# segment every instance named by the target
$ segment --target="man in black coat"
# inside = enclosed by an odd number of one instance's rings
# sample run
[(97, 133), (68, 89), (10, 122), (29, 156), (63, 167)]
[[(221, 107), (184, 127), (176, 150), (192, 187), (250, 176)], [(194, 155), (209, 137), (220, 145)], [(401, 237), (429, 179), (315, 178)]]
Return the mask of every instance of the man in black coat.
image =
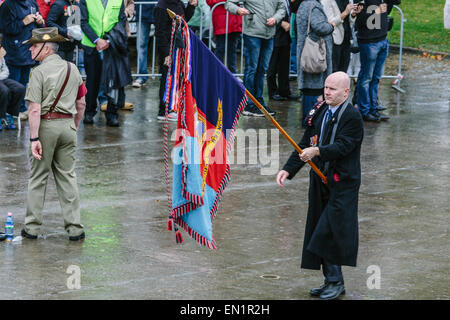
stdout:
[(323, 286), (310, 290), (311, 295), (318, 296), (322, 299), (335, 299), (345, 292), (343, 275), (341, 269), (341, 265), (356, 266), (358, 246), (358, 219), (357, 214), (359, 189), (361, 180), (360, 157), (360, 150), (363, 137), (363, 123), (361, 115), (347, 100), (350, 86), (350, 78), (343, 72), (337, 72), (330, 75), (325, 82), (325, 101), (315, 106), (311, 111), (307, 120), (307, 128), (298, 146), (304, 150), (300, 157), (297, 152), (293, 152), (284, 167), (277, 175), (277, 182), (281, 187), (286, 179), (292, 179), (307, 161), (312, 161), (327, 177), (328, 183), (327, 187), (318, 175), (311, 169), (310, 176), (309, 201), (302, 256), (301, 268), (320, 270), (321, 265), (325, 279)]

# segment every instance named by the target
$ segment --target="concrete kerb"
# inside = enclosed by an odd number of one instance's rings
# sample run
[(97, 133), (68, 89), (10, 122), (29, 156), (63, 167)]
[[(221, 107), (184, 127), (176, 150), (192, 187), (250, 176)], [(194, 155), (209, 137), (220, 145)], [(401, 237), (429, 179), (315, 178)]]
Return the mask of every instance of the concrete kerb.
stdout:
[[(402, 48), (404, 52), (411, 54), (421, 55), (421, 56), (425, 53), (436, 56), (436, 55), (440, 55), (445, 59), (450, 59), (450, 53), (444, 52), (438, 52), (430, 50), (403, 46)], [(389, 44), (389, 50), (396, 53), (399, 53), (400, 49), (400, 45), (393, 44)]]

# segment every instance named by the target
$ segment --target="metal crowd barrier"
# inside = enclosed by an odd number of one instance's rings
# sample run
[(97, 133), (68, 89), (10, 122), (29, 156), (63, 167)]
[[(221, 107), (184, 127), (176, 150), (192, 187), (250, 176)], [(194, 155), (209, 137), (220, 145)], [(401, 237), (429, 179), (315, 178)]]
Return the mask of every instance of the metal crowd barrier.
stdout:
[[(139, 44), (139, 38), (142, 34), (140, 31), (141, 26), (142, 10), (142, 5), (149, 4), (157, 4), (157, 1), (147, 1), (149, 2), (141, 1), (137, 2), (135, 2), (135, 9), (136, 13), (139, 9), (139, 21), (136, 22), (136, 48), (138, 48)], [(155, 69), (156, 51), (156, 39), (155, 32), (153, 32), (153, 34), (152, 39), (153, 37), (152, 46), (152, 59), (151, 64), (152, 68), (152, 73), (148, 74), (132, 74), (132, 76), (149, 76), (153, 77), (157, 76), (161, 76), (161, 74), (157, 74), (153, 73)], [(136, 54), (137, 64), (136, 70), (139, 70), (140, 65), (139, 64), (138, 54), (137, 56)], [(129, 24), (131, 25), (131, 21)], [(147, 65), (149, 65), (148, 62)], [(149, 42), (150, 44), (150, 39)]]
[[(397, 75), (383, 75), (382, 78), (389, 79), (395, 79), (393, 83), (392, 87), (401, 92), (405, 92), (400, 86), (401, 80), (403, 79), (402, 70), (403, 37), (404, 27), (404, 23), (406, 20), (402, 11), (398, 6), (394, 6), (395, 9), (399, 11), (401, 17), (400, 24), (400, 35), (399, 58), (397, 73)], [(204, 27), (203, 22), (205, 16), (209, 15), (208, 46), (211, 50), (214, 44), (213, 39), (213, 33), (212, 16), (214, 11), (217, 7), (226, 3), (226, 1), (222, 1), (213, 6), (207, 15), (202, 11), (201, 13), (199, 31), (200, 37), (203, 39), (205, 25)], [(152, 40), (152, 51), (151, 72), (145, 74), (133, 73), (132, 77), (144, 76), (155, 77), (159, 77), (162, 75), (155, 72), (156, 60), (156, 39), (154, 31), (150, 40)], [(139, 31), (142, 14), (142, 5), (147, 4), (157, 4), (157, 1), (140, 1), (135, 3), (136, 10), (140, 12), (138, 21), (133, 21), (134, 17), (129, 24), (136, 23), (136, 47), (138, 47), (139, 41), (141, 34)], [(243, 35), (244, 31), (244, 23), (242, 27), (241, 41), (240, 58), (237, 62), (241, 66), (236, 70), (240, 70), (240, 73), (236, 73), (235, 76), (243, 76), (244, 47)], [(226, 29), (225, 42), (224, 65), (227, 65), (228, 41), (228, 27), (229, 13), (227, 10), (226, 15)], [(349, 76), (356, 79), (358, 74), (353, 74)], [(137, 70), (139, 70), (139, 62), (136, 56), (137, 62)], [(298, 74), (290, 74), (290, 77), (296, 77)], [(207, 5), (205, 7), (210, 8)], [(133, 27), (129, 28), (133, 30)]]

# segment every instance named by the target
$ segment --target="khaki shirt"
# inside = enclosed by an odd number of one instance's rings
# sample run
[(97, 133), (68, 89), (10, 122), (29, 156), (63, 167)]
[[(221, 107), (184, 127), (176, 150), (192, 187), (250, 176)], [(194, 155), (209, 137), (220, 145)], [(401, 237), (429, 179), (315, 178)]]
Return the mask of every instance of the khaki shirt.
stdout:
[[(55, 100), (64, 82), (67, 72), (67, 62), (56, 54), (52, 54), (44, 59), (41, 64), (33, 68), (30, 73), (30, 79), (26, 91), (25, 100), (36, 103), (41, 104), (41, 115), (46, 114)], [(78, 90), (83, 81), (77, 67), (71, 63), (71, 73), (63, 93), (53, 111), (70, 114), (76, 114), (76, 99), (78, 94)]]

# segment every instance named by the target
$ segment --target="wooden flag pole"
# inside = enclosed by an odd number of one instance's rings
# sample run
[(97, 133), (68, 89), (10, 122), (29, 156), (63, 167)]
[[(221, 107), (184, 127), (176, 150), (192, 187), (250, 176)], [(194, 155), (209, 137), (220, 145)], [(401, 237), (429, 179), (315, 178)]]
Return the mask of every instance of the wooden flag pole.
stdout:
[[(246, 93), (247, 95), (258, 108), (263, 112), (267, 119), (269, 119), (272, 123), (282, 134), (293, 146), (298, 152), (300, 154), (304, 153), (303, 152), (302, 150), (297, 144), (287, 133), (278, 123), (268, 112), (250, 92), (246, 89)], [(325, 185), (327, 185), (327, 179), (324, 175), (311, 160), (307, 162), (311, 167), (319, 176), (321, 178)]]

